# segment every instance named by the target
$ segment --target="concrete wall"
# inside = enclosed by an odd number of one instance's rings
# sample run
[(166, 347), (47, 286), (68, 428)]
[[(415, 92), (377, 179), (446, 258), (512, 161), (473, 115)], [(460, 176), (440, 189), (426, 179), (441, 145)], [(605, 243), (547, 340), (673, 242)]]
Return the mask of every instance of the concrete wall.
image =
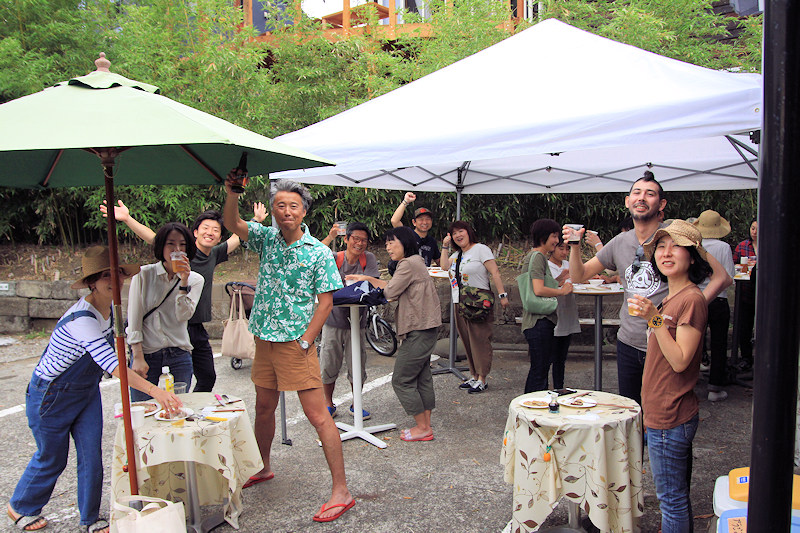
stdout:
[[(89, 293), (87, 289), (77, 291), (70, 289), (71, 281), (44, 282), (19, 280), (15, 281), (0, 281), (0, 333), (22, 333), (53, 329), (58, 319), (82, 296)], [(516, 286), (506, 287), (511, 301), (505, 320), (498, 300), (495, 312), (494, 342), (500, 344), (526, 344), (525, 340), (515, 319), (523, 314)], [(228, 317), (230, 301), (224, 289), (224, 283), (215, 283), (212, 292), (212, 321), (205, 325), (212, 338), (222, 338), (223, 320)], [(442, 336), (447, 338), (449, 330), (450, 302), (449, 282), (438, 278), (435, 282), (442, 307)], [(622, 295), (611, 295), (603, 298), (603, 317), (616, 320), (622, 300)], [(580, 318), (594, 318), (594, 297), (576, 296)], [(572, 345), (593, 346), (593, 326), (583, 326), (581, 333), (573, 337)], [(614, 343), (616, 339), (616, 327), (605, 326), (604, 333), (606, 343)], [(122, 288), (123, 313), (127, 308), (128, 282)]]

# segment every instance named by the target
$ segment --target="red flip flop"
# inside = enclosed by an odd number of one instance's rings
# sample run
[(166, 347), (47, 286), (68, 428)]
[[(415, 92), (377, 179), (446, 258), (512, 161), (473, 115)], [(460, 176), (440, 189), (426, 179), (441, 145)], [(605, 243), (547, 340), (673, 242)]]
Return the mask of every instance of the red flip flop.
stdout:
[(269, 480), (274, 479), (274, 472), (267, 475), (269, 476), (263, 477), (251, 476), (248, 481), (244, 483), (242, 489), (247, 488)]
[(410, 430), (406, 429), (401, 434), (400, 439), (407, 442), (422, 441), (430, 441), (434, 440), (434, 436), (432, 433), (429, 435), (418, 437), (412, 437)]
[[(354, 498), (350, 503), (346, 504), (334, 504), (327, 507), (323, 505), (318, 513), (312, 518), (316, 522), (330, 522), (335, 520), (342, 516), (346, 511), (352, 508), (355, 504)], [(328, 511), (329, 509), (340, 508), (342, 509), (336, 514), (322, 519), (319, 515)]]

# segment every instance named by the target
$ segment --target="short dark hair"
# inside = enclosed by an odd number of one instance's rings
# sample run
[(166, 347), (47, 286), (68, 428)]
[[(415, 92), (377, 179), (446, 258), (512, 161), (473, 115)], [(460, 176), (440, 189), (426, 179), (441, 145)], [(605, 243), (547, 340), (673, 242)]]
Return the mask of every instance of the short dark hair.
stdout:
[[(448, 230), (452, 238), (452, 233), (457, 229), (462, 229), (467, 231), (468, 237), (470, 243), (477, 243), (478, 241), (476, 233), (472, 226), (467, 222), (460, 220), (452, 222)], [(455, 242), (451, 240), (452, 245), (460, 250), (460, 248)]]
[(645, 171), (642, 177), (637, 179), (631, 186), (629, 193), (629, 195), (632, 191), (636, 183), (640, 181), (654, 183), (658, 188), (659, 201), (665, 198), (664, 190), (660, 183), (656, 180), (653, 173), (649, 171)]
[(401, 226), (393, 228), (386, 233), (385, 239), (386, 241), (397, 240), (403, 245), (404, 251), (404, 257), (410, 257), (419, 254), (419, 248), (416, 235), (413, 230), (405, 226)]
[(224, 228), (223, 222), (223, 218), (220, 212), (216, 210), (206, 210), (196, 217), (190, 232), (193, 234), (205, 220), (212, 220), (218, 222), (220, 225), (221, 229)]
[(544, 244), (552, 233), (561, 234), (561, 227), (554, 220), (547, 218), (543, 219), (539, 219), (532, 223), (530, 230), (530, 236), (533, 242), (533, 247), (538, 247)]
[(177, 231), (183, 235), (186, 241), (186, 253), (190, 261), (195, 257), (196, 249), (195, 240), (189, 230), (185, 225), (178, 222), (168, 222), (161, 227), (156, 234), (153, 243), (154, 257), (160, 261), (166, 261), (163, 255), (163, 251), (168, 235), (173, 231)]
[[(688, 270), (688, 276), (690, 281), (695, 284), (699, 284), (712, 275), (713, 271), (710, 265), (706, 260), (702, 258), (697, 250), (694, 246), (686, 246), (684, 247), (688, 252), (692, 261)], [(660, 278), (662, 282), (667, 282), (667, 277), (658, 268), (655, 258), (655, 252), (651, 260), (651, 265)]]
[(618, 227), (620, 232), (631, 231), (634, 227), (634, 225), (632, 216), (628, 215), (620, 221)]
[(369, 237), (369, 232), (368, 228), (365, 223), (359, 222), (352, 222), (347, 225), (346, 230), (346, 237), (349, 238), (354, 231), (362, 231), (366, 232), (368, 239)]

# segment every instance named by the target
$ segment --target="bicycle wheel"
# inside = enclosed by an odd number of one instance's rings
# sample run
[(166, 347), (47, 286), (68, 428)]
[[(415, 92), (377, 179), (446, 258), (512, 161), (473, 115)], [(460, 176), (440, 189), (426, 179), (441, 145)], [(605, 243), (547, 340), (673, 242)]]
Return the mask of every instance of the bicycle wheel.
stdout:
[(390, 357), (397, 351), (397, 339), (394, 331), (390, 325), (381, 317), (376, 316), (371, 318), (367, 326), (366, 333), (367, 341), (374, 350), (381, 355)]

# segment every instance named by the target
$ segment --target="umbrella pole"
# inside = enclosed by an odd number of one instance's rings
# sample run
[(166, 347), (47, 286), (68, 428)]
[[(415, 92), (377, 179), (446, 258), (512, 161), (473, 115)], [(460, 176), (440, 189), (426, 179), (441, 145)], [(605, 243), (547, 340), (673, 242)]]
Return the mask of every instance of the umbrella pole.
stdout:
[(106, 204), (108, 208), (107, 225), (107, 231), (113, 291), (113, 298), (115, 342), (118, 360), (119, 375), (123, 414), (123, 418), (131, 495), (138, 495), (138, 483), (136, 465), (136, 456), (134, 446), (134, 438), (131, 420), (129, 388), (127, 372), (127, 361), (125, 348), (121, 302), (121, 283), (119, 272), (118, 248), (114, 210), (115, 201), (114, 194), (113, 171), (114, 164), (118, 151), (112, 148), (99, 151), (104, 170), (106, 198)]

